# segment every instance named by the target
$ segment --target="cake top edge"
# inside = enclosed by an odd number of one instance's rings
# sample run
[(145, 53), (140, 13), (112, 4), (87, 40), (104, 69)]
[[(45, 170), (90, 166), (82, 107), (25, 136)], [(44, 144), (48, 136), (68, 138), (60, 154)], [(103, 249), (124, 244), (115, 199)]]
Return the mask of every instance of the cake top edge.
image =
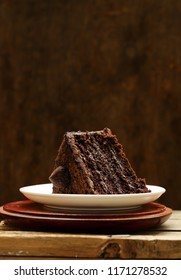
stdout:
[(112, 133), (111, 129), (106, 127), (107, 128), (101, 129), (103, 130), (91, 131), (79, 131), (81, 130), (75, 131), (68, 131), (64, 134), (67, 136), (80, 135), (85, 134), (85, 135), (87, 134), (91, 135), (98, 134), (102, 135), (103, 134), (108, 134), (112, 135)]

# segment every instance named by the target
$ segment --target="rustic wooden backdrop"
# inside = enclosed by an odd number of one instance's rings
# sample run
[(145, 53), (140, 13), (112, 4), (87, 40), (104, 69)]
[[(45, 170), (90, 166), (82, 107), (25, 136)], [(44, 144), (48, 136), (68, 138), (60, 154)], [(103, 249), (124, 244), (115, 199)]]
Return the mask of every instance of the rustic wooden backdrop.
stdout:
[(48, 177), (52, 169), (55, 156), (64, 132), (72, 130), (95, 130), (109, 127), (117, 135), (138, 175), (146, 178), (148, 184), (162, 185), (168, 190), (160, 201), (177, 210), (181, 208), (181, 173), (180, 169), (181, 155), (180, 139), (181, 133), (181, 0), (161, 0), (126, 0), (51, 0), (17, 0), (13, 1), (5, 0), (0, 0), (0, 203), (24, 198), (18, 191), (21, 186), (48, 182)]

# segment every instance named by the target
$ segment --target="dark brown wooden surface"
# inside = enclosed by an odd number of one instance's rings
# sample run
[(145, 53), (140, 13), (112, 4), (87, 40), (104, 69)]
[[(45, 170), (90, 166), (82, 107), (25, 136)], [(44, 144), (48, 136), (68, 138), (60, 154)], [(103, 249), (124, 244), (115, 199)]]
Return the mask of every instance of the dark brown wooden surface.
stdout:
[(48, 177), (52, 169), (55, 156), (64, 132), (72, 130), (95, 130), (110, 127), (124, 146), (126, 153), (139, 176), (145, 177), (148, 183), (163, 186), (168, 190), (160, 201), (170, 207), (180, 210), (181, 204), (181, 193), (180, 189), (181, 175), (180, 169), (181, 153), (180, 145), (181, 123), (181, 2), (169, 0), (162, 1), (150, 0), (128, 1), (66, 0), (29, 0), (25, 1), (21, 0), (12, 1), (0, 0), (0, 163), (0, 204), (22, 198), (18, 190), (20, 186), (48, 182)]

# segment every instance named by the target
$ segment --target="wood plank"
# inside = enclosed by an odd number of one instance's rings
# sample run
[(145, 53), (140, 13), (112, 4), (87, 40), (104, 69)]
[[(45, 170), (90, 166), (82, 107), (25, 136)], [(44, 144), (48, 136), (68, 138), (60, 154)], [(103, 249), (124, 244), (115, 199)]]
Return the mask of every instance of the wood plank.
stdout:
[(128, 236), (124, 235), (120, 236), (90, 236), (86, 235), (78, 236), (74, 236), (58, 234), (53, 236), (42, 234), (35, 235), (32, 233), (28, 235), (24, 235), (22, 239), (18, 236), (12, 235), (1, 237), (1, 241), (0, 256), (9, 257), (15, 256), (22, 257), (48, 257), (71, 258), (106, 258), (121, 258), (125, 259), (136, 258), (169, 258), (167, 259), (181, 258), (181, 239), (180, 235), (162, 235), (161, 237), (156, 234), (155, 236), (146, 235), (136, 236)]
[(164, 224), (155, 230), (162, 231), (181, 231), (181, 221), (179, 220), (170, 220), (168, 221)]
[(181, 237), (180, 232), (176, 233), (168, 232), (164, 233), (156, 232), (148, 233), (137, 235), (115, 235), (111, 236), (101, 235), (74, 235), (57, 233), (25, 232), (18, 232), (2, 231), (0, 237), (1, 244), (0, 249), (0, 256), (13, 257), (11, 256), (22, 257), (45, 257), (74, 258), (123, 258), (127, 259), (132, 258), (181, 258)]
[(170, 220), (180, 220), (181, 222), (181, 211), (179, 210), (174, 210), (169, 219)]

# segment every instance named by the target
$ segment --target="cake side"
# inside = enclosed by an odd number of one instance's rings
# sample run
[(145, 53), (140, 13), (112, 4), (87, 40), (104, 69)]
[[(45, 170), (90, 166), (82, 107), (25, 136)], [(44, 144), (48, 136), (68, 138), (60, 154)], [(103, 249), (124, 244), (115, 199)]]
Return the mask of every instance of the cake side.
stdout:
[(54, 169), (52, 173), (49, 178), (53, 185), (53, 193), (94, 193), (94, 185), (90, 178), (90, 174), (88, 172), (80, 154), (80, 152), (75, 143), (74, 132), (68, 132), (64, 135), (62, 143), (58, 152), (58, 154), (55, 160), (55, 164)]

